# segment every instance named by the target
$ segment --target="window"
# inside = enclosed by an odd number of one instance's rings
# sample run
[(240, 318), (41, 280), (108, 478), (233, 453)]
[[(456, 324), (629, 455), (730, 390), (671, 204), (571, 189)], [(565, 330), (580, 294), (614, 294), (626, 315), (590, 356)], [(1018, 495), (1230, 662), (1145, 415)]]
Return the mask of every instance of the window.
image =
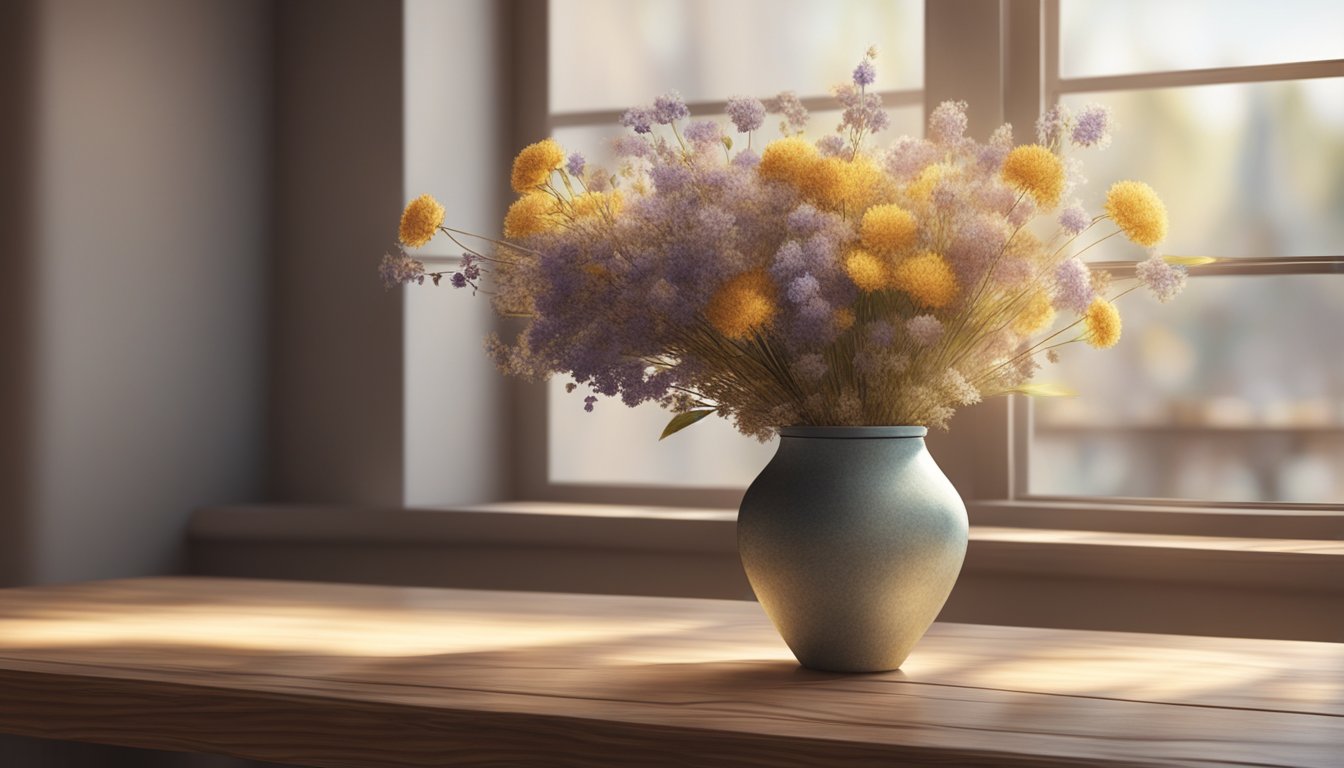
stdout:
[[(1301, 0), (1290, 7), (1201, 1), (1116, 4), (1087, 0), (962, 4), (906, 2), (792, 3), (618, 2), (603, 0), (550, 0), (547, 125), (561, 143), (599, 163), (623, 109), (673, 87), (682, 89), (696, 115), (715, 116), (726, 98), (743, 92), (761, 96), (803, 82), (812, 107), (825, 97), (825, 77), (847, 70), (856, 51), (876, 42), (894, 135), (922, 133), (926, 109), (947, 98), (972, 102), (971, 131), (982, 136), (1006, 118), (1024, 141), (1042, 108), (1057, 100), (1071, 106), (1099, 100), (1112, 107), (1121, 126), (1117, 146), (1085, 158), (1091, 179), (1083, 201), (1095, 211), (1110, 182), (1131, 176), (1150, 180), (1166, 200), (1176, 224), (1167, 252), (1249, 259), (1203, 268), (1178, 303), (1150, 307), (1140, 295), (1127, 297), (1127, 343), (1107, 354), (1069, 356), (1043, 376), (1069, 382), (1082, 396), (1058, 401), (997, 400), (961, 412), (951, 433), (929, 438), (935, 454), (976, 511), (988, 502), (1031, 510), (1065, 499), (1074, 509), (1136, 496), (1208, 502), (1341, 502), (1344, 492), (1331, 468), (1344, 461), (1344, 372), (1337, 338), (1320, 330), (1344, 321), (1344, 281), (1337, 277), (1344, 248), (1344, 113), (1344, 52), (1336, 34), (1341, 8), (1322, 0)], [(526, 496), (561, 500), (730, 505), (773, 452), (711, 419), (661, 444), (655, 439), (668, 415), (650, 405), (633, 411), (604, 400), (592, 414), (557, 381), (521, 396), (523, 418), (546, 424), (547, 439), (521, 485)], [(1097, 248), (1093, 260), (1134, 260), (1143, 254)], [(1230, 337), (1238, 342), (1221, 367), (1211, 362)], [(995, 523), (1033, 525), (1037, 518), (995, 516)], [(1225, 464), (1234, 453), (1250, 460), (1230, 471)], [(1253, 303), (1251, 310), (1227, 316), (1228, 307)]]
[[(1165, 200), (1174, 224), (1163, 253), (1220, 257), (1229, 262), (1195, 271), (1183, 297), (1167, 306), (1139, 293), (1126, 298), (1126, 343), (1105, 352), (1073, 348), (1041, 375), (1069, 383), (1079, 397), (1034, 403), (1027, 490), (1035, 495), (1148, 497), (1240, 502), (1344, 502), (1344, 351), (1344, 259), (1344, 104), (1344, 10), (1337, 3), (1157, 2), (1105, 3), (1087, 0), (1057, 2), (1058, 56), (1046, 57), (1059, 71), (1046, 73), (1047, 95), (1074, 109), (1095, 100), (1111, 106), (1121, 130), (1117, 146), (1086, 156), (1090, 180), (1081, 197), (1088, 210), (1098, 210), (1110, 183), (1133, 176), (1151, 182)], [(1136, 248), (1117, 239), (1088, 251), (1089, 261), (1133, 260)]]

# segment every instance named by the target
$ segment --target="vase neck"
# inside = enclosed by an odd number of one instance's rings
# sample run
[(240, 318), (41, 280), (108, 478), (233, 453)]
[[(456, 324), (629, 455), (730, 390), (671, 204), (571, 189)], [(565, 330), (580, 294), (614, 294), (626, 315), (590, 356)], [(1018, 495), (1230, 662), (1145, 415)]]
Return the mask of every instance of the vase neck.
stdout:
[(782, 437), (799, 438), (841, 439), (923, 438), (927, 433), (927, 428), (923, 426), (789, 426), (779, 428), (779, 433)]

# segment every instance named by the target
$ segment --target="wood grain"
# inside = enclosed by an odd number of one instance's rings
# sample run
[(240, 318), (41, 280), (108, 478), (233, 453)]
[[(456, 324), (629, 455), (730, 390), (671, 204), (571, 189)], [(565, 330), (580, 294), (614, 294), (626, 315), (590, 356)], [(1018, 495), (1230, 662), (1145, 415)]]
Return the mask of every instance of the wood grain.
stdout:
[(186, 578), (134, 580), (0, 591), (0, 732), (140, 747), (205, 752), (331, 768), (402, 766), (513, 766), (1096, 765), (1344, 765), (1344, 645), (1244, 640), (936, 624), (901, 672), (856, 677), (800, 670), (754, 602), (511, 593)]

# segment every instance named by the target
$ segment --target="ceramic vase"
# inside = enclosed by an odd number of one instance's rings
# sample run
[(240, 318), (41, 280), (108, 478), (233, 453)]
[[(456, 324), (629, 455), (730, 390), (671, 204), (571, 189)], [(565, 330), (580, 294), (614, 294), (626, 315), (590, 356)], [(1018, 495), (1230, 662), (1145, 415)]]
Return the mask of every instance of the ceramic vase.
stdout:
[(837, 672), (874, 672), (898, 669), (941, 610), (959, 574), (967, 547), (968, 523), (963, 501), (926, 449), (924, 426), (876, 427), (782, 427), (777, 453), (747, 490), (738, 517), (738, 546), (743, 565), (756, 597), (802, 666)]

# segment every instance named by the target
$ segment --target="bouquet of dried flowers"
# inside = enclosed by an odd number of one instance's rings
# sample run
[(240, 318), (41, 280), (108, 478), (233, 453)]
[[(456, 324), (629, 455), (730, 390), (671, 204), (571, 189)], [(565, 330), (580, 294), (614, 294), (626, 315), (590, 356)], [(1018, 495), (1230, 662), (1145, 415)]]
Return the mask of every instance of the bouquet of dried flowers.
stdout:
[[(888, 115), (873, 92), (875, 51), (869, 50), (846, 83), (833, 89), (844, 114), (835, 132), (815, 142), (801, 136), (809, 116), (797, 97), (786, 91), (768, 105), (751, 98), (731, 98), (726, 109), (730, 125), (694, 118), (675, 91), (624, 114), (626, 133), (613, 141), (619, 168), (598, 168), (547, 139), (524, 148), (514, 161), (511, 182), (519, 196), (503, 220), (503, 237), (480, 249), (463, 244), (469, 233), (444, 226), (444, 208), (428, 195), (411, 201), (401, 219), (400, 242), (417, 248), (442, 232), (465, 250), (458, 270), (431, 273), (403, 251), (384, 257), (381, 274), (390, 285), (446, 279), (455, 287), (487, 288), (497, 312), (527, 319), (516, 339), (490, 338), (486, 346), (504, 372), (539, 378), (562, 374), (591, 391), (584, 406), (591, 411), (597, 395), (619, 396), (629, 407), (652, 400), (676, 413), (664, 436), (715, 412), (732, 420), (741, 432), (764, 439), (785, 425), (946, 425), (956, 408), (999, 394), (1034, 391), (1030, 381), (1043, 356), (1053, 360), (1070, 343), (1109, 348), (1121, 338), (1121, 320), (1113, 299), (1142, 283), (1165, 302), (1185, 283), (1185, 268), (1151, 250), (1167, 233), (1166, 209), (1149, 185), (1132, 180), (1113, 185), (1102, 212), (1087, 212), (1070, 197), (1080, 179), (1076, 162), (1060, 157), (1063, 146), (1103, 147), (1110, 142), (1108, 109), (1091, 105), (1075, 115), (1056, 105), (1036, 125), (1039, 142), (1015, 147), (1011, 125), (1000, 126), (983, 144), (966, 136), (966, 103), (945, 102), (931, 112), (926, 139), (901, 137), (884, 150), (871, 146), (872, 136), (888, 127)], [(1120, 233), (1151, 252), (1128, 287), (1078, 258), (1092, 245)], [(780, 115), (780, 138), (752, 149), (769, 111)]]

